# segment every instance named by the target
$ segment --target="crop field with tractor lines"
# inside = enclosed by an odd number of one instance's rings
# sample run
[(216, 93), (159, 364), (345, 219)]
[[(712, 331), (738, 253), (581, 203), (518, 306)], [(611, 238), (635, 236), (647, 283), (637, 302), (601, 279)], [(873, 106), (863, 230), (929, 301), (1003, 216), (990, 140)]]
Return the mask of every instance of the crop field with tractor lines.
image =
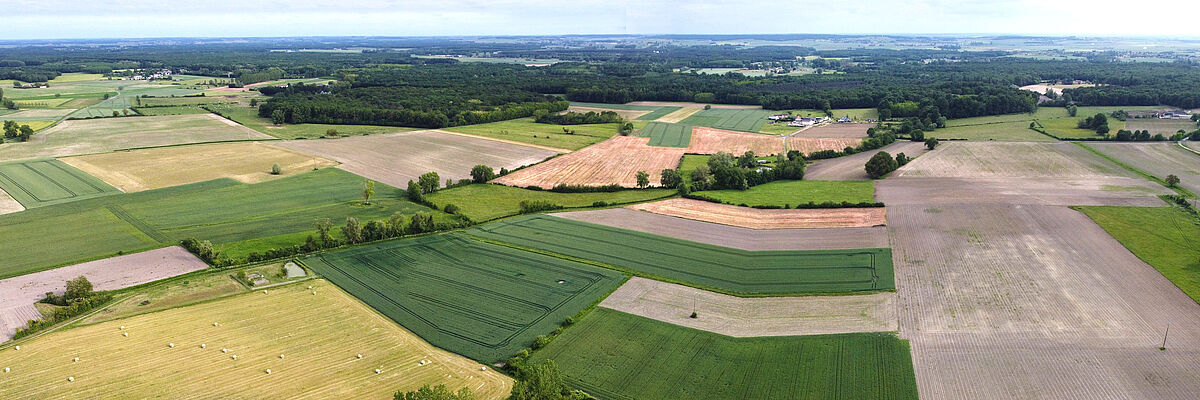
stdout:
[(0, 164), (0, 189), (6, 192), (26, 208), (32, 208), (120, 193), (119, 190), (99, 179), (62, 162), (50, 159)]

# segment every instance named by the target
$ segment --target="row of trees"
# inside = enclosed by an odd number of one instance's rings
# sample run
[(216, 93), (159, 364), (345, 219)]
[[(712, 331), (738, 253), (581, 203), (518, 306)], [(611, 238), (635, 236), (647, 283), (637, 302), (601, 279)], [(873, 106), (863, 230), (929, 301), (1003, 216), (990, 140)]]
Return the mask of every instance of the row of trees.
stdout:
[[(34, 131), (28, 124), (18, 124), (16, 121), (8, 120), (3, 122), (3, 131), (4, 139), (26, 141), (31, 137)], [(0, 139), (0, 143), (3, 143), (3, 139)]]
[(571, 112), (558, 114), (549, 112), (548, 110), (536, 110), (534, 113), (535, 122), (540, 123), (564, 125), (592, 124), (613, 123), (619, 123), (625, 121), (620, 115), (613, 111), (603, 111), (599, 113), (593, 111), (589, 111), (585, 113)]

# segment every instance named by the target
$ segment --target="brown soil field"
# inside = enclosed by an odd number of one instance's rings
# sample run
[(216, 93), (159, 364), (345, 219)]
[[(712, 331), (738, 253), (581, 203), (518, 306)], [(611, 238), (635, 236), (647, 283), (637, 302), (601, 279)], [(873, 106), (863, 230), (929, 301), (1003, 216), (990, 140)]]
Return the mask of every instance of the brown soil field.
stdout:
[[(1154, 269), (1141, 261), (1083, 214), (1065, 207), (1030, 205), (890, 205), (889, 227), (896, 270), (900, 336), (911, 340), (918, 389), (923, 399), (1145, 398), (1194, 398), (1200, 383), (1200, 307)], [(1165, 352), (1157, 350), (1169, 322), (1171, 339)]]
[[(880, 293), (867, 295), (743, 298), (710, 292), (685, 286), (637, 277), (633, 277), (603, 301), (600, 306), (674, 324), (736, 337), (777, 336), (893, 331), (897, 329), (895, 293)], [(694, 309), (698, 318), (689, 318)]]
[(1197, 124), (1189, 120), (1149, 118), (1131, 118), (1126, 121), (1126, 129), (1131, 131), (1142, 130), (1149, 130), (1151, 134), (1162, 134), (1169, 137), (1182, 129), (1185, 133), (1189, 133), (1197, 129)]
[(244, 140), (275, 139), (269, 136), (239, 125), (228, 125), (225, 119), (212, 114), (122, 117), (81, 120), (68, 120), (35, 134), (29, 142), (0, 144), (0, 160), (16, 160), (100, 153), (118, 150), (195, 143)]
[(767, 230), (743, 228), (644, 212), (623, 208), (553, 213), (554, 216), (698, 242), (747, 250), (834, 250), (839, 249), (889, 247), (886, 227), (847, 228), (780, 229)]
[(708, 105), (715, 109), (761, 109), (761, 106), (745, 105), (713, 104), (679, 102), (651, 101), (634, 101), (626, 104), (633, 105), (660, 106), (666, 106), (692, 108), (701, 108), (705, 105)]
[(871, 124), (841, 123), (834, 123), (827, 125), (806, 129), (793, 136), (799, 138), (856, 138), (860, 139), (867, 138), (867, 130), (875, 125)]
[(570, 112), (582, 113), (593, 112), (600, 113), (606, 111), (610, 111), (615, 112), (623, 118), (627, 120), (633, 120), (650, 112), (649, 110), (625, 110), (575, 106), (570, 106), (567, 111)]
[(452, 135), (431, 131), (413, 131), (398, 133), (331, 139), (286, 141), (279, 144), (284, 147), (322, 156), (342, 163), (338, 168), (399, 188), (404, 188), (409, 180), (415, 180), (422, 174), (432, 171), (437, 172), (441, 180), (470, 178), (471, 167), (480, 164), (488, 165), (498, 172), (501, 168), (514, 168), (539, 162), (557, 153), (547, 150), (461, 135)]
[[(296, 151), (258, 142), (239, 142), (186, 146), (179, 146), (145, 149), (62, 158), (62, 161), (101, 179), (125, 192), (133, 192), (192, 183), (226, 177), (247, 183), (255, 183), (303, 172), (317, 168), (335, 165), (333, 161)], [(281, 175), (270, 174), (273, 163), (281, 166)]]
[(631, 209), (694, 220), (754, 229), (844, 228), (886, 225), (886, 212), (883, 207), (873, 208), (798, 209), (758, 209), (683, 198), (675, 198), (649, 203), (643, 203), (627, 206)]
[[(50, 120), (65, 116), (75, 111), (74, 109), (28, 109), (5, 115), (4, 118), (23, 118), (30, 119), (37, 118)], [(18, 122), (19, 125), (22, 122)]]
[(1162, 179), (1172, 174), (1180, 177), (1180, 185), (1195, 193), (1200, 193), (1200, 155), (1181, 147), (1176, 142), (1156, 143), (1133, 143), (1107, 142), (1105, 143), (1089, 143), (1088, 146), (1131, 166)]
[(774, 135), (761, 134), (732, 131), (697, 126), (693, 128), (687, 153), (694, 154), (713, 154), (722, 151), (739, 155), (747, 151), (753, 151), (758, 155), (780, 154), (784, 152), (784, 139)]
[(1169, 189), (1141, 178), (1106, 177), (1100, 178), (1065, 179), (993, 178), (970, 179), (962, 178), (888, 178), (876, 182), (876, 199), (889, 205), (898, 204), (1026, 204), (1057, 205), (1100, 205), (1163, 206), (1162, 202), (1156, 195), (1172, 193)]
[[(155, 281), (207, 268), (205, 263), (181, 247), (175, 246), (93, 261), (6, 279), (0, 281), (0, 341), (9, 339), (19, 326), (23, 326), (28, 319), (18, 314), (42, 298), (46, 292), (62, 293), (66, 281), (81, 276), (87, 277), (96, 290), (113, 290)], [(25, 319), (13, 320), (14, 315)]]
[(677, 167), (686, 149), (671, 147), (652, 147), (647, 144), (650, 138), (646, 137), (616, 136), (609, 139), (574, 152), (562, 155), (533, 166), (496, 178), (493, 182), (517, 187), (537, 186), (548, 189), (559, 184), (597, 186), (616, 184), (626, 187), (636, 187), (636, 172), (644, 171), (651, 175), (651, 186), (657, 186), (658, 180), (653, 178), (664, 169), (672, 169)]
[(800, 136), (787, 137), (787, 146), (788, 150), (797, 150), (804, 154), (809, 154), (817, 151), (828, 150), (840, 151), (848, 147), (856, 147), (861, 143), (861, 139), (857, 138), (828, 138), (808, 137)]
[(1116, 176), (1137, 177), (1120, 167), (1073, 144), (1065, 142), (1051, 143), (995, 142), (951, 142), (944, 144), (934, 151), (917, 159), (894, 172), (891, 176), (906, 177), (996, 178), (1030, 178), (1037, 179), (1060, 178), (1098, 178)]
[(5, 191), (0, 188), (0, 214), (4, 214), (9, 213), (23, 211), (25, 208)]
[(865, 163), (879, 151), (886, 151), (894, 156), (902, 152), (909, 157), (914, 157), (923, 154), (927, 151), (923, 143), (907, 141), (900, 141), (887, 146), (881, 149), (830, 159), (816, 161), (807, 168), (804, 178), (810, 180), (868, 180), (872, 179), (865, 173)]
[(660, 122), (677, 123), (702, 110), (701, 108), (691, 107), (685, 107), (673, 112), (672, 112), (657, 119), (654, 121)]

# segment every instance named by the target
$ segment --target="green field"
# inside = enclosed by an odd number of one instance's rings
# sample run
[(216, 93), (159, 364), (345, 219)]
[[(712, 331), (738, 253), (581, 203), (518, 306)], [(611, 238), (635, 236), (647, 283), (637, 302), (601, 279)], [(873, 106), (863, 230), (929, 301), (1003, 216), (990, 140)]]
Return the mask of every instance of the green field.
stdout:
[(998, 141), (1056, 141), (1051, 137), (1040, 133), (1029, 128), (1029, 121), (1018, 121), (1014, 122), (1000, 122), (972, 125), (949, 126), (925, 133), (925, 136), (941, 139), (965, 139), (975, 141), (993, 140)]
[[(1086, 117), (1081, 113), (1079, 117), (1058, 118), (1054, 119), (1041, 120), (1037, 121), (1044, 126), (1046, 132), (1059, 138), (1090, 139), (1103, 139), (1105, 135), (1098, 134), (1095, 130), (1077, 128), (1077, 123)], [(1126, 123), (1113, 118), (1109, 118), (1108, 122), (1110, 129), (1108, 136), (1114, 136), (1120, 130), (1124, 129)]]
[(811, 202), (815, 203), (832, 202), (836, 203), (847, 202), (853, 203), (874, 202), (874, 181), (820, 181), (787, 180), (771, 182), (753, 187), (746, 190), (720, 190), (696, 192), (695, 194), (710, 197), (728, 203), (737, 205), (744, 204), (751, 206), (778, 206), (802, 204)]
[[(336, 168), (329, 168), (255, 184), (243, 184), (229, 178), (134, 193), (113, 195), (42, 207), (0, 216), (0, 237), (10, 238), (0, 256), (0, 279), (62, 265), (113, 255), (119, 251), (130, 252), (174, 244), (187, 237), (211, 241), (219, 247), (264, 237), (291, 235), (295, 240), (288, 244), (302, 244), (305, 236), (314, 231), (314, 220), (327, 217), (339, 226), (349, 217), (357, 217), (364, 223), (369, 220), (384, 219), (396, 213), (410, 214), (433, 211), (407, 201), (399, 190), (378, 183), (371, 207), (360, 204), (363, 178)], [(251, 251), (262, 252), (270, 247), (255, 248), (242, 246), (226, 253), (237, 258)]]
[(285, 140), (296, 139), (311, 139), (324, 137), (329, 129), (333, 129), (342, 135), (354, 136), (386, 133), (403, 132), (415, 130), (414, 128), (364, 125), (297, 124), (273, 125), (269, 119), (260, 117), (256, 108), (232, 104), (215, 104), (206, 107), (227, 118), (259, 132)]
[(474, 221), (481, 222), (518, 214), (520, 210), (519, 203), (524, 200), (534, 200), (547, 201), (568, 208), (592, 206), (596, 202), (601, 201), (611, 204), (622, 204), (640, 202), (663, 198), (673, 195), (676, 191), (664, 189), (626, 190), (608, 193), (562, 193), (531, 190), (501, 185), (487, 184), (476, 184), (437, 191), (425, 197), (440, 208), (448, 204), (454, 204), (460, 208), (460, 213)]
[(1073, 208), (1082, 211), (1135, 255), (1156, 269), (1195, 301), (1200, 302), (1200, 247), (1194, 239), (1200, 236), (1200, 229), (1196, 217), (1178, 209), (1169, 207), (1086, 206)]
[(145, 107), (133, 108), (140, 115), (154, 116), (169, 115), (207, 114), (211, 112), (198, 106), (185, 106), (172, 106), (150, 107)]
[(0, 187), (26, 208), (32, 208), (114, 194), (122, 192), (103, 181), (60, 161), (52, 160), (35, 160), (0, 164)]
[(537, 336), (549, 333), (565, 321), (610, 292), (625, 280), (622, 274), (594, 266), (468, 239), (460, 234), (443, 234), (407, 240), (396, 240), (303, 258), (302, 263), (434, 345), (486, 363), (504, 360), (531, 345)]
[(705, 244), (538, 214), (503, 220), (471, 228), (468, 233), (485, 239), (600, 262), (635, 274), (689, 285), (720, 292), (745, 296), (788, 295), (888, 290), (895, 289), (890, 248), (846, 250), (794, 251), (749, 251)]
[(621, 104), (600, 103), (578, 102), (570, 102), (571, 106), (579, 107), (602, 108), (616, 110), (648, 111), (655, 111), (664, 108), (672, 108), (677, 109), (681, 107), (670, 107), (647, 105)]
[(772, 114), (771, 111), (756, 109), (713, 109), (699, 111), (681, 121), (680, 124), (730, 130), (753, 132), (758, 132), (767, 121), (766, 117)]
[(648, 144), (651, 146), (670, 147), (680, 147), (685, 148), (689, 146), (693, 126), (680, 124), (657, 122), (651, 122), (638, 132), (638, 136), (651, 138)]
[(532, 357), (530, 362), (555, 361), (570, 385), (603, 399), (917, 399), (917, 389), (908, 341), (886, 333), (736, 338), (679, 326), (599, 307)]
[(647, 121), (652, 121), (659, 118), (676, 111), (682, 109), (682, 107), (660, 107), (655, 110), (643, 115), (636, 118), (636, 120)]
[[(617, 134), (620, 123), (572, 125), (568, 126), (536, 123), (531, 117), (483, 124), (453, 127), (444, 129), (448, 131), (507, 140), (570, 150), (576, 150), (607, 139)], [(564, 133), (563, 128), (574, 131), (574, 133)]]

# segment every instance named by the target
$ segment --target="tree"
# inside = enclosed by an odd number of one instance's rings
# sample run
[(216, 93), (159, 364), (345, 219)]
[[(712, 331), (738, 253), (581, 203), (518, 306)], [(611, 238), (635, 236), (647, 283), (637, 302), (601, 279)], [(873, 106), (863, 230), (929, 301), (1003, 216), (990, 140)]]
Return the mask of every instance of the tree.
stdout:
[(700, 165), (690, 173), (691, 185), (690, 190), (699, 191), (707, 190), (712, 185), (711, 168), (707, 165)]
[(63, 296), (66, 301), (71, 302), (85, 298), (93, 291), (93, 285), (85, 276), (80, 276), (66, 282), (66, 288)]
[(115, 117), (119, 117), (120, 115), (120, 114), (117, 110), (113, 110), (112, 112), (112, 116)]
[(877, 179), (884, 176), (898, 168), (898, 164), (894, 158), (888, 153), (884, 151), (880, 151), (873, 156), (865, 165), (865, 171), (872, 178)]
[(936, 138), (929, 138), (925, 140), (925, 145), (927, 149), (931, 150), (935, 149), (938, 145), (940, 141)]
[(281, 168), (279, 164), (278, 163), (274, 163), (271, 168), (270, 173), (270, 174), (275, 175), (277, 175), (281, 174)]
[(19, 126), (19, 131), (18, 138), (22, 141), (28, 141), (34, 132), (34, 131), (28, 124)]
[(1166, 177), (1165, 181), (1168, 187), (1174, 188), (1175, 187), (1180, 183), (1180, 178), (1173, 174), (1171, 174)]
[(461, 388), (458, 392), (451, 392), (443, 383), (433, 388), (427, 384), (415, 391), (406, 392), (397, 392), (394, 396), (394, 400), (475, 400), (476, 398), (469, 388), (465, 387)]
[(518, 371), (517, 378), (510, 395), (509, 400), (549, 400), (570, 399), (570, 392), (564, 381), (556, 364), (551, 359), (539, 364), (526, 366)]
[(375, 189), (374, 191), (375, 183), (373, 180), (366, 180), (364, 183), (363, 196), (365, 205), (371, 205), (370, 198), (374, 195)]
[(712, 106), (710, 104), (706, 104), (704, 107), (704, 110), (711, 110)]
[(252, 99), (249, 101), (249, 105), (252, 107), (257, 107), (258, 103), (258, 99)]
[(282, 125), (285, 121), (286, 115), (282, 109), (276, 109), (270, 113), (270, 117), (273, 125)]
[(334, 239), (331, 234), (332, 225), (331, 220), (327, 218), (318, 219), (314, 224), (318, 232), (319, 237), (322, 242), (323, 247), (327, 248), (332, 246), (334, 243)]
[(721, 167), (731, 167), (735, 165), (735, 159), (733, 155), (724, 151), (720, 151), (711, 156), (707, 162), (709, 169), (714, 171)]
[(626, 122), (621, 125), (619, 129), (619, 133), (623, 136), (626, 136), (630, 134), (634, 129), (634, 125), (630, 122)]
[(418, 203), (423, 203), (425, 202), (422, 191), (420, 187), (415, 181), (409, 180), (406, 191), (407, 196), (409, 200)]
[(649, 174), (644, 171), (637, 171), (636, 176), (637, 186), (640, 188), (644, 188), (648, 186), (650, 182), (649, 181)]
[(925, 138), (924, 131), (920, 129), (913, 129), (910, 134), (911, 136), (911, 140), (916, 142), (920, 142), (925, 140)]
[(431, 171), (419, 176), (418, 183), (423, 194), (429, 194), (437, 191), (440, 184), (440, 176), (435, 172)]
[(680, 175), (677, 170), (673, 169), (662, 169), (660, 177), (660, 183), (663, 187), (672, 188), (677, 188), (683, 181)]
[(1068, 114), (1070, 117), (1074, 117), (1077, 115), (1078, 107), (1074, 104), (1068, 104), (1066, 107)]
[(492, 168), (482, 164), (480, 164), (473, 167), (470, 172), (472, 182), (477, 183), (485, 183), (495, 177), (495, 173), (494, 173)]
[(738, 157), (737, 161), (737, 165), (742, 168), (755, 168), (757, 165), (757, 161), (754, 151), (747, 150), (742, 156)]
[(8, 120), (10, 121), (4, 121), (3, 126), (4, 136), (7, 138), (17, 138), (19, 135), (19, 129), (18, 124), (14, 121)]
[(361, 242), (362, 238), (362, 228), (357, 218), (352, 217), (348, 217), (346, 221), (346, 225), (341, 228), (343, 235), (350, 244)]

